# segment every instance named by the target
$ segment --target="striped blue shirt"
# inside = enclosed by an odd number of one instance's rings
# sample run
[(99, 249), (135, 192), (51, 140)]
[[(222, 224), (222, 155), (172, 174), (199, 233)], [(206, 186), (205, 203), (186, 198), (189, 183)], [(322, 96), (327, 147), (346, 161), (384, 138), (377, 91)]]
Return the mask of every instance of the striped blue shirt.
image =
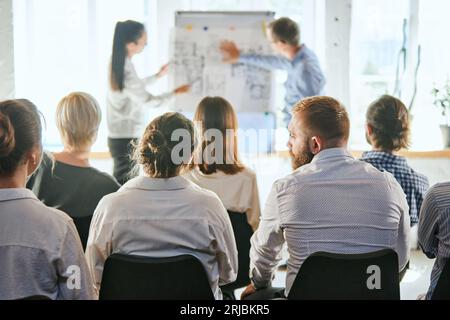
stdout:
[(407, 160), (403, 157), (398, 156), (385, 152), (373, 151), (363, 153), (361, 160), (371, 164), (381, 171), (386, 171), (392, 174), (400, 184), (406, 196), (409, 207), (409, 213), (412, 226), (417, 224), (419, 221), (419, 214), (423, 199), (429, 187), (429, 181), (425, 176), (415, 171), (408, 165)]
[(319, 61), (315, 53), (304, 45), (303, 46), (292, 61), (281, 56), (265, 55), (258, 55), (252, 54), (240, 56), (239, 63), (244, 63), (271, 70), (277, 69), (286, 70), (288, 74), (287, 80), (284, 85), (285, 89), (285, 105), (283, 109), (283, 120), (287, 127), (291, 117), (291, 108), (301, 100), (307, 97), (316, 96), (322, 94), (326, 81), (320, 66)]
[(427, 295), (427, 299), (431, 299), (432, 295), (445, 264), (446, 259), (450, 257), (450, 182), (446, 183), (438, 184), (430, 189), (426, 196), (421, 209), (418, 233), (419, 243), (424, 253), (431, 259), (436, 258), (431, 275), (430, 287)]

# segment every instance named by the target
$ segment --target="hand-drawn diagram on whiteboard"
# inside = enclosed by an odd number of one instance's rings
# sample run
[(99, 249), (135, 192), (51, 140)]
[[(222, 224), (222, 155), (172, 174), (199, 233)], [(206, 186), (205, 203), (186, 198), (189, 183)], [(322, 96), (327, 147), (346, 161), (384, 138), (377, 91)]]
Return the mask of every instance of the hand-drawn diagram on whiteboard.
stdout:
[(222, 55), (219, 49), (222, 40), (233, 40), (240, 50), (241, 54), (273, 54), (270, 44), (267, 40), (262, 29), (249, 28), (243, 29), (226, 29), (222, 28), (200, 29), (175, 28), (171, 36), (172, 41), (171, 50), (171, 83), (174, 87), (186, 84), (192, 84), (190, 93), (176, 96), (174, 110), (190, 112), (194, 111), (200, 101), (206, 96), (222, 96), (231, 102), (238, 112), (251, 112), (256, 111), (260, 112), (271, 111), (271, 107), (273, 77), (272, 72), (268, 70), (244, 64), (226, 64), (222, 62)]

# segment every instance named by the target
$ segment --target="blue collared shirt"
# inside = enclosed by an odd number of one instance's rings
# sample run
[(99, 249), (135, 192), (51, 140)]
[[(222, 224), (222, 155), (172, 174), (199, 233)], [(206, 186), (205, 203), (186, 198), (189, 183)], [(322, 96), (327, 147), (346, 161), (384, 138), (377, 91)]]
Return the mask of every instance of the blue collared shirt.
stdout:
[(317, 57), (315, 53), (304, 45), (292, 61), (281, 56), (267, 55), (241, 55), (239, 62), (252, 65), (271, 70), (276, 69), (286, 70), (288, 74), (287, 80), (284, 85), (286, 90), (285, 97), (285, 105), (283, 109), (284, 121), (287, 125), (291, 118), (291, 109), (298, 102), (306, 97), (315, 96), (322, 94), (326, 81)]
[(419, 222), (419, 213), (425, 195), (429, 187), (429, 180), (423, 175), (414, 171), (408, 164), (406, 158), (398, 156), (385, 152), (373, 151), (363, 153), (361, 160), (371, 164), (379, 170), (390, 172), (397, 179), (406, 195), (410, 210), (409, 211), (412, 226)]
[(281, 258), (280, 252), (286, 241), (290, 259), (287, 260), (286, 295), (288, 295), (299, 269), (308, 256), (319, 251), (347, 254), (367, 253), (389, 248), (393, 249), (397, 252), (399, 260), (399, 270), (403, 269), (409, 259), (409, 244), (410, 222), (407, 202), (401, 187), (394, 177), (388, 172), (381, 172), (369, 164), (354, 159), (345, 148), (326, 149), (316, 155), (311, 163), (300, 168), (286, 178), (276, 181), (270, 193), (258, 228), (251, 240), (251, 276), (253, 284), (258, 288), (269, 286), (277, 265)]

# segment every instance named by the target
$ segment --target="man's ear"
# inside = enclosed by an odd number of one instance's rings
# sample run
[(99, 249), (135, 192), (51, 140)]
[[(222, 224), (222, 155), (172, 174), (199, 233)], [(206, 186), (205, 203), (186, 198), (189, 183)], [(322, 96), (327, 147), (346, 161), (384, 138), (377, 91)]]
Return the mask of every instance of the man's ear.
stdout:
[(314, 155), (316, 155), (322, 151), (324, 146), (323, 145), (323, 140), (318, 136), (313, 136), (309, 141), (309, 146), (310, 152)]
[(369, 135), (372, 135), (373, 131), (373, 128), (370, 124), (366, 123), (365, 126), (366, 133)]
[(272, 32), (270, 28), (271, 27), (266, 27), (265, 30), (265, 36), (267, 40), (272, 40)]

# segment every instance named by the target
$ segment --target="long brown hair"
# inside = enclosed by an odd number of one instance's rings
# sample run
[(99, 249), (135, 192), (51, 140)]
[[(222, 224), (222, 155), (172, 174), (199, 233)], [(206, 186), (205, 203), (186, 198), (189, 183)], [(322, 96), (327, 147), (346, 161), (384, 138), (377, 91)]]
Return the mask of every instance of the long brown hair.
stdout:
[[(233, 175), (242, 171), (244, 167), (240, 161), (238, 155), (237, 133), (238, 125), (237, 116), (231, 104), (223, 98), (219, 97), (206, 97), (199, 103), (194, 116), (194, 122), (200, 126), (199, 135), (199, 147), (197, 150), (199, 157), (193, 157), (196, 159), (202, 159), (201, 163), (192, 163), (191, 168), (197, 166), (201, 172), (208, 175), (221, 171), (229, 175)], [(208, 145), (214, 142), (206, 140), (205, 132), (210, 129), (215, 129), (221, 132), (223, 139), (223, 158), (220, 163), (206, 163), (203, 158), (204, 152)], [(229, 134), (231, 131), (232, 135)]]

